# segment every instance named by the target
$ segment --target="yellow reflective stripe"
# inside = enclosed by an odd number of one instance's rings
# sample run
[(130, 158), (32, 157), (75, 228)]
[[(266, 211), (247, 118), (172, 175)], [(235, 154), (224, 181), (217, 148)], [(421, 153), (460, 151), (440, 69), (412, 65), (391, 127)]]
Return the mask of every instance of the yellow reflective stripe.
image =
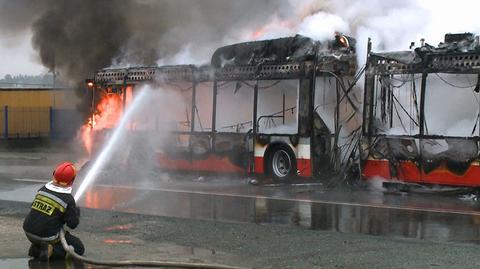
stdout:
[(63, 213), (65, 212), (65, 208), (57, 202), (54, 200), (40, 194), (37, 194), (36, 199), (38, 199), (47, 203), (52, 206), (56, 208), (61, 212)]
[(62, 207), (67, 208), (67, 202), (66, 204), (63, 200), (56, 196), (50, 193), (43, 191), (39, 191), (37, 194), (47, 197), (55, 201), (61, 205)]
[(44, 202), (54, 207), (55, 208), (57, 208), (60, 212), (64, 213), (66, 209), (57, 202), (53, 200), (48, 197), (44, 196), (40, 194), (37, 194), (35, 198)]

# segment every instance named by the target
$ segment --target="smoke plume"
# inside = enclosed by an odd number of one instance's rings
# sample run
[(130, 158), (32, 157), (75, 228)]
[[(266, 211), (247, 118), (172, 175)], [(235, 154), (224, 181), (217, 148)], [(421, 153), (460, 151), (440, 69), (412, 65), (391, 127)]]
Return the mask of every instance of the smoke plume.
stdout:
[[(320, 40), (330, 38), (336, 30), (358, 37), (360, 46), (365, 46), (366, 37), (373, 37), (377, 49), (393, 49), (406, 48), (410, 42), (423, 37), (437, 41), (445, 31), (476, 31), (480, 25), (474, 21), (475, 16), (465, 16), (465, 7), (471, 2), (455, 5), (426, 1), (408, 0), (404, 1), (386, 0), (352, 1), (310, 0), (285, 0), (235, 1), (213, 0), (131, 0), (125, 1), (105, 0), (101, 1), (89, 0), (54, 1), (0, 0), (0, 32), (9, 33), (29, 30), (33, 33), (32, 43), (38, 54), (42, 64), (48, 68), (60, 71), (62, 76), (71, 81), (78, 82), (93, 74), (94, 70), (113, 65), (156, 64), (160, 59), (162, 63), (207, 63), (214, 48), (227, 43), (292, 35), (299, 33)], [(444, 18), (447, 14), (450, 18), (446, 26)]]
[[(439, 42), (446, 31), (478, 31), (480, 25), (475, 19), (475, 8), (464, 8), (472, 5), (471, 1), (459, 0), (456, 5), (430, 0), (426, 1), (412, 0), (399, 1), (391, 0), (350, 1), (344, 0), (269, 0), (247, 1), (203, 0), (130, 0), (126, 1), (104, 0), (37, 1), (21, 0), (0, 0), (0, 33), (12, 34), (29, 31), (32, 35), (32, 45), (38, 53), (39, 60), (46, 68), (57, 71), (62, 79), (69, 81), (73, 85), (82, 85), (85, 78), (92, 76), (96, 69), (112, 66), (167, 64), (207, 63), (216, 47), (235, 42), (273, 38), (302, 34), (318, 40), (330, 39), (337, 30), (358, 38), (359, 63), (365, 62), (367, 37), (372, 37), (375, 51), (406, 49), (410, 42), (424, 37), (433, 44)], [(83, 86), (79, 88), (79, 95), (84, 94)]]
[(178, 53), (182, 47), (191, 43), (200, 48), (219, 43), (232, 29), (265, 19), (282, 5), (276, 1), (266, 0), (252, 2), (212, 0), (203, 1), (197, 0), (158, 1), (142, 0), (119, 1), (109, 0), (102, 1), (88, 0), (58, 1), (16, 1), (0, 0), (0, 31), (7, 32), (23, 31), (29, 29), (33, 32), (32, 44), (37, 51), (42, 64), (51, 70), (56, 69), (65, 78), (74, 82), (78, 82), (93, 74), (96, 69), (107, 67), (113, 64), (153, 64), (160, 59)]

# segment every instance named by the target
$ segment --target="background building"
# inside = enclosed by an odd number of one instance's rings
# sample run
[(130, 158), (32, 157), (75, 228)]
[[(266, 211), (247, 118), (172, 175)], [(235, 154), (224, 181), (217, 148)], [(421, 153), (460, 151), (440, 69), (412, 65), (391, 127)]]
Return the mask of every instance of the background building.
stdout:
[(82, 122), (81, 118), (77, 110), (77, 99), (73, 89), (59, 88), (0, 88), (0, 139), (36, 138), (43, 137), (63, 139), (74, 137)]

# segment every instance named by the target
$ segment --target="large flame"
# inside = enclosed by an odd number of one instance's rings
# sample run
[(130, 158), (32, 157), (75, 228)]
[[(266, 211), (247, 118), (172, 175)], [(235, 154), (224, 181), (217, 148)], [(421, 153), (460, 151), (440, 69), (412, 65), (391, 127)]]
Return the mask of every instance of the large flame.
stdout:
[[(121, 118), (123, 111), (123, 96), (115, 93), (105, 93), (101, 95), (100, 100), (97, 104), (92, 114), (88, 119), (87, 123), (82, 126), (80, 130), (80, 137), (86, 150), (90, 154), (92, 153), (94, 136), (95, 131), (99, 131), (105, 129), (111, 129), (115, 127)], [(127, 88), (125, 105), (128, 106), (133, 97), (132, 91), (132, 87), (128, 86)]]

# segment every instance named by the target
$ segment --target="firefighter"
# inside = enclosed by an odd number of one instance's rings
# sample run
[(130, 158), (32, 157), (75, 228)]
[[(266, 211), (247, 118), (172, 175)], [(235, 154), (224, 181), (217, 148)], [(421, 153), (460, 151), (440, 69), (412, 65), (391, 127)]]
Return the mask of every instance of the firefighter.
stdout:
[[(66, 253), (61, 244), (59, 234), (61, 228), (66, 224), (69, 228), (74, 229), (78, 226), (79, 220), (80, 212), (71, 193), (73, 184), (76, 174), (76, 170), (73, 164), (66, 162), (57, 166), (53, 173), (53, 179), (37, 191), (29, 213), (25, 219), (23, 224), (23, 228), (28, 239), (32, 243), (28, 253), (29, 256), (44, 261), (51, 259), (62, 259), (66, 257)], [(80, 239), (66, 232), (65, 236), (67, 243), (73, 247), (75, 252), (82, 256), (84, 252), (84, 247)]]

